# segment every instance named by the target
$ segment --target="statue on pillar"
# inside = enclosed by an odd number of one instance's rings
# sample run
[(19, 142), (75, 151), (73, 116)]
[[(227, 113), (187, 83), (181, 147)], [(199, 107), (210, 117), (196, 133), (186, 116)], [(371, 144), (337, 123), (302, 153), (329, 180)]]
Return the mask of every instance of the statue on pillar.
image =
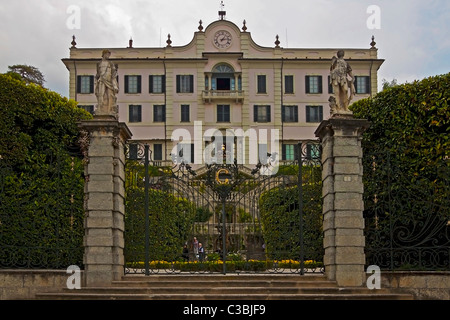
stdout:
[(97, 64), (97, 72), (95, 80), (95, 93), (97, 98), (98, 104), (95, 114), (97, 116), (111, 116), (117, 119), (118, 117), (118, 112), (116, 102), (117, 100), (116, 95), (119, 91), (117, 79), (117, 72), (118, 66), (108, 59), (112, 53), (108, 50), (103, 50), (102, 55), (102, 61)]
[(334, 96), (330, 97), (330, 107), (332, 115), (337, 114), (352, 114), (348, 107), (355, 94), (354, 77), (352, 73), (352, 69), (348, 63), (344, 59), (344, 51), (340, 49), (337, 53), (337, 58), (335, 55), (332, 59), (332, 62), (330, 70), (331, 75), (330, 80), (333, 88)]

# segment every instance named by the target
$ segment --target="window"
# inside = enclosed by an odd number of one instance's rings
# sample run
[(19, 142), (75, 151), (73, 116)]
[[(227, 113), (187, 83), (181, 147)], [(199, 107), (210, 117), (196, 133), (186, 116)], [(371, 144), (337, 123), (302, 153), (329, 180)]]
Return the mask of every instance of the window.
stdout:
[(321, 106), (306, 106), (306, 122), (321, 122), (323, 119), (323, 107)]
[(165, 105), (154, 105), (153, 108), (153, 121), (156, 122), (165, 122), (166, 118), (165, 109)]
[(257, 93), (261, 94), (262, 93), (267, 93), (266, 86), (266, 75), (258, 75), (257, 78)]
[(129, 105), (129, 122), (142, 122), (142, 106), (140, 105)]
[(270, 122), (271, 120), (271, 114), (270, 105), (254, 105), (254, 122)]
[(217, 105), (217, 122), (230, 122), (230, 105)]
[(369, 94), (370, 92), (370, 77), (368, 76), (355, 76), (355, 85), (356, 93), (359, 94)]
[(137, 94), (141, 93), (141, 76), (139, 75), (125, 75), (125, 93), (130, 94)]
[(192, 75), (177, 75), (176, 78), (176, 92), (179, 93), (193, 93), (194, 91), (193, 87), (194, 83), (194, 76)]
[(282, 121), (285, 122), (298, 122), (298, 107), (297, 105), (293, 105), (291, 106), (282, 106)]
[(133, 160), (138, 160), (138, 146), (139, 145), (130, 143), (129, 145), (128, 143), (128, 159)]
[(267, 152), (267, 144), (258, 144), (258, 158), (261, 164), (265, 165), (266, 164), (267, 164), (268, 157)]
[(333, 86), (331, 82), (331, 76), (328, 76), (328, 93), (330, 94), (334, 94)]
[(149, 78), (149, 93), (159, 94), (165, 92), (165, 76), (163, 75), (150, 75)]
[(77, 79), (77, 93), (84, 94), (90, 94), (94, 93), (94, 76), (89, 75), (85, 76), (84, 75), (82, 76), (78, 76)]
[(190, 122), (190, 106), (188, 105), (181, 105), (181, 122)]
[(181, 143), (177, 145), (177, 149), (178, 155), (185, 163), (194, 163), (194, 144), (185, 144)]
[(153, 145), (154, 147), (153, 156), (153, 160), (158, 161), (164, 160), (162, 158), (162, 144), (155, 144)]
[(313, 94), (321, 94), (322, 92), (322, 76), (306, 76), (305, 82), (306, 88), (306, 93)]
[(94, 114), (94, 105), (78, 105), (78, 107), (83, 109), (90, 113), (90, 114)]
[(282, 160), (293, 161), (298, 159), (298, 145), (296, 144), (283, 144), (282, 147)]
[(320, 145), (318, 144), (307, 144), (307, 158), (310, 159), (319, 159), (321, 155), (320, 154)]
[(294, 76), (292, 75), (286, 75), (285, 78), (285, 84), (284, 82), (285, 89), (285, 93), (288, 94), (293, 94), (294, 92)]

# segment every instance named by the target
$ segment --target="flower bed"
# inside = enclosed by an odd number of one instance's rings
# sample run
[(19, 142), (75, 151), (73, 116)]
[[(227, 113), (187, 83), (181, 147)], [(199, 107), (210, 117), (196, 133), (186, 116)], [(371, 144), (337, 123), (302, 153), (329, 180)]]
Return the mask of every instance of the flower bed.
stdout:
[[(300, 261), (290, 260), (257, 260), (249, 259), (251, 260), (225, 261), (227, 271), (230, 272), (238, 271), (259, 272), (269, 271), (281, 269), (300, 270)], [(214, 261), (171, 261), (173, 262), (165, 261), (152, 261), (148, 264), (150, 269), (165, 269), (183, 272), (221, 272), (223, 269), (223, 260), (216, 260)], [(309, 269), (313, 269), (322, 267), (324, 263), (311, 260), (304, 261), (304, 268)], [(127, 265), (127, 267), (132, 268), (142, 269), (146, 267), (143, 261)]]

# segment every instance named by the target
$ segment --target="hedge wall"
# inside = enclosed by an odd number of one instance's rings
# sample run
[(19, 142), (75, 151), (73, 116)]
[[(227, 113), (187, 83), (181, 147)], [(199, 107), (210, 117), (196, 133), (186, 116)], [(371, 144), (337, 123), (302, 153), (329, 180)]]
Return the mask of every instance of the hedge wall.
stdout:
[(89, 119), (91, 115), (76, 106), (76, 102), (70, 101), (56, 93), (33, 84), (29, 84), (6, 75), (0, 75), (0, 248), (0, 267), (53, 268), (65, 268), (71, 264), (82, 265), (83, 205), (83, 168), (76, 145), (78, 134), (77, 122), (83, 119)]

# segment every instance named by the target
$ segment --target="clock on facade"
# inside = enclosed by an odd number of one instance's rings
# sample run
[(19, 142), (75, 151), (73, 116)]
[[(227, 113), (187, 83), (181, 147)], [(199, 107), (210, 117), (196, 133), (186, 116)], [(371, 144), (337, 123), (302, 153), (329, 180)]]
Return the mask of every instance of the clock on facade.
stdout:
[(216, 47), (221, 48), (226, 48), (230, 46), (232, 41), (232, 37), (230, 33), (227, 31), (221, 30), (223, 31), (218, 31), (214, 36), (214, 43)]

